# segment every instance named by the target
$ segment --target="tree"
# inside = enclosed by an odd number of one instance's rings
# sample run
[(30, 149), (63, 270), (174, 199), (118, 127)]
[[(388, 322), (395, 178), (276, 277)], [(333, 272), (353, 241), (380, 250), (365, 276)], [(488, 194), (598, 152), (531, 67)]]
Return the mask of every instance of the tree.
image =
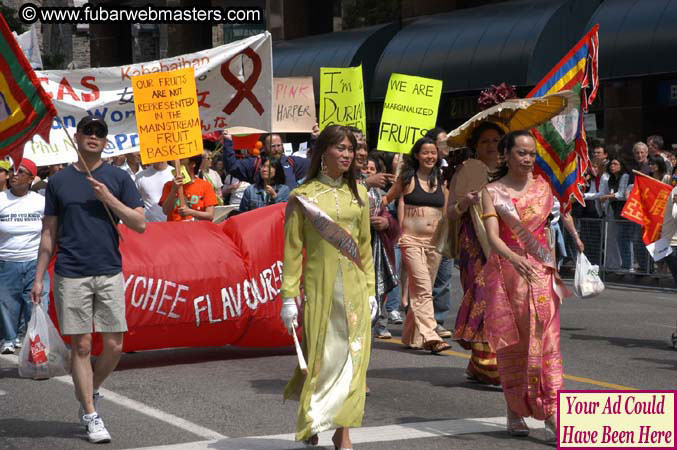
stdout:
[(9, 6), (0, 3), (0, 12), (7, 22), (10, 29), (18, 34), (22, 33), (28, 29), (18, 18), (17, 11)]

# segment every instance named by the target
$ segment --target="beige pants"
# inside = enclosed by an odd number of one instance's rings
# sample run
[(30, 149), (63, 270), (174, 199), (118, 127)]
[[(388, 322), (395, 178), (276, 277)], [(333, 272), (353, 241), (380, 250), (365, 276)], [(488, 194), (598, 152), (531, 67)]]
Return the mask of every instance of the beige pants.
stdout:
[(54, 292), (56, 309), (62, 334), (71, 335), (92, 333), (92, 328), (97, 332), (127, 332), (127, 327), (125, 309), (124, 284), (122, 272), (114, 275), (89, 276), (76, 278), (63, 277), (55, 274)]
[(434, 317), (434, 312), (432, 291), (434, 282), (441, 259), (441, 255), (432, 248), (415, 238), (404, 235), (400, 241), (403, 262), (408, 274), (409, 309), (405, 321), (402, 336), (402, 342), (406, 345), (416, 348), (422, 347), (425, 342), (442, 340), (435, 331), (437, 323)]

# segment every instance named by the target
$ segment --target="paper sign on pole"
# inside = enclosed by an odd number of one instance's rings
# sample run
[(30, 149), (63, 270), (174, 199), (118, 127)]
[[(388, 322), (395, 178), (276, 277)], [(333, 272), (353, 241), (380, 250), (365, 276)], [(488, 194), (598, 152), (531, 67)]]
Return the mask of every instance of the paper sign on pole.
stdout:
[(378, 136), (378, 149), (386, 151), (401, 153), (408, 153), (416, 141), (425, 135), (427, 131), (435, 127), (443, 81), (420, 77), (393, 73), (390, 78), (386, 95)]
[(312, 77), (290, 77), (286, 78), (273, 78), (273, 132), (311, 132), (312, 128), (316, 121), (315, 102), (313, 88), (313, 81)]
[(203, 150), (201, 126), (195, 83), (194, 69), (191, 67), (174, 71), (154, 73), (132, 77), (132, 84), (135, 100), (135, 109), (141, 149), (141, 157), (143, 165), (158, 162), (178, 160), (201, 154)]
[(320, 119), (319, 126), (321, 130), (330, 125), (339, 125), (354, 126), (366, 133), (366, 121), (362, 69), (361, 65), (356, 67), (346, 68), (320, 68)]

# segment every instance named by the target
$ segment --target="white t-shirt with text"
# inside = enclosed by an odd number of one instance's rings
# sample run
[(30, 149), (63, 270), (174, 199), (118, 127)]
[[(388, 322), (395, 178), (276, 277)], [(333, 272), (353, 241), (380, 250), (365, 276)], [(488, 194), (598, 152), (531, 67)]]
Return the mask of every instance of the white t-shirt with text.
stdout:
[(40, 241), (45, 204), (45, 198), (36, 192), (30, 191), (24, 196), (18, 197), (11, 193), (10, 189), (0, 192), (0, 261), (27, 262), (37, 259)]

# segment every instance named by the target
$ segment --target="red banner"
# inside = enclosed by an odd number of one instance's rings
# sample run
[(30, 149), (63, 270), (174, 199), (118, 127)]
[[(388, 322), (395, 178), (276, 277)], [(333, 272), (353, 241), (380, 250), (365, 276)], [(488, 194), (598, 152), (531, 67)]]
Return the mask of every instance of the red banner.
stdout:
[(643, 226), (643, 241), (645, 245), (649, 245), (660, 238), (664, 217), (665, 209), (672, 190), (672, 187), (650, 177), (635, 171), (635, 179), (632, 192), (629, 196), (623, 209), (621, 215), (627, 219)]
[[(202, 222), (148, 223), (144, 234), (138, 234), (120, 225), (123, 238), (120, 246), (123, 262), (127, 324), (129, 329), (125, 336), (124, 351), (144, 350), (177, 347), (195, 347), (232, 345), (250, 347), (272, 347), (292, 345), (292, 341), (279, 317), (281, 304), (280, 293), (284, 242), (284, 210), (286, 202), (235, 216), (221, 224)], [(100, 352), (100, 340), (95, 340), (94, 353)]]

